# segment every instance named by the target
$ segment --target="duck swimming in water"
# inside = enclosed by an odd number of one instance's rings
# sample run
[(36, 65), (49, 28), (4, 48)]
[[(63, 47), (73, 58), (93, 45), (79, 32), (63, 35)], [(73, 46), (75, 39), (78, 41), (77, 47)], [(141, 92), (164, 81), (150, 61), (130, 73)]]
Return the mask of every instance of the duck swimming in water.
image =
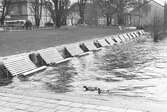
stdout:
[(82, 87), (86, 90), (84, 91), (97, 91), (99, 89), (96, 87), (90, 87), (84, 86)]

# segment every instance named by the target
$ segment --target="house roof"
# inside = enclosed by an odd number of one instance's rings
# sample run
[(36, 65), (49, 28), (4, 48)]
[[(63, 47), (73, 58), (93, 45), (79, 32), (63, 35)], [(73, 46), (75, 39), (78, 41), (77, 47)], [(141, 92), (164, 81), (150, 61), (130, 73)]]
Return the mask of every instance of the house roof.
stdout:
[(149, 1), (144, 4), (143, 4), (139, 6), (138, 6), (131, 11), (129, 12), (132, 13), (139, 9), (152, 2), (153, 2), (158, 5), (162, 7), (165, 7), (163, 5), (154, 0), (149, 0)]

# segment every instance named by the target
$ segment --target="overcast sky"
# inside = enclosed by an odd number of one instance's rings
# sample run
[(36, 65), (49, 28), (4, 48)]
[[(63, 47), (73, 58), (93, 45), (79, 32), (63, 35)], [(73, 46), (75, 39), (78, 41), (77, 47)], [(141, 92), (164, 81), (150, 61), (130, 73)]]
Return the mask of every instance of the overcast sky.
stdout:
[[(164, 1), (166, 0), (154, 0), (161, 4), (164, 4)], [(78, 0), (71, 0), (72, 3), (76, 2)]]

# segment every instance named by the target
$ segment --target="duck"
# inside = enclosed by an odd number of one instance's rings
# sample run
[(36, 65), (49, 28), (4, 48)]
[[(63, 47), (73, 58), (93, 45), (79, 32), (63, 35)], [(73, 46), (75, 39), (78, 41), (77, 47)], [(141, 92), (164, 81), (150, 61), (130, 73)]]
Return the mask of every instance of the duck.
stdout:
[(103, 93), (111, 93), (111, 90), (103, 90), (99, 88), (98, 87), (97, 91), (99, 95)]
[(92, 87), (84, 86), (82, 87), (86, 90), (84, 91), (97, 91), (99, 89), (96, 87)]

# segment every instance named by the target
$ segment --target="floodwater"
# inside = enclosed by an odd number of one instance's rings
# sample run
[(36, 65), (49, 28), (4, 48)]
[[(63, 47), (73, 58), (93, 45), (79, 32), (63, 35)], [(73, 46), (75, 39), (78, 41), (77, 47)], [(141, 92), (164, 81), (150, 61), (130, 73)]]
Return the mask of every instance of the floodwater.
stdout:
[(111, 96), (117, 95), (131, 97), (143, 97), (147, 99), (158, 100), (163, 100), (167, 101), (167, 69), (167, 40), (164, 40), (157, 43), (152, 42), (149, 38), (148, 40), (141, 42), (132, 42), (127, 44), (121, 45), (105, 48), (98, 52), (88, 54), (89, 55), (78, 58), (74, 58), (70, 61), (56, 66), (48, 68), (48, 70), (42, 73), (37, 74), (31, 77), (26, 81), (19, 81), (15, 79), (12, 84), (6, 86), (6, 88), (35, 91), (46, 92), (51, 92), (57, 94), (57, 93), (76, 94), (82, 95), (83, 94), (91, 95), (96, 94), (97, 96), (97, 91), (84, 91), (83, 85), (84, 86), (92, 87), (90, 89), (99, 88), (102, 90), (102, 94), (108, 96), (113, 95)]

